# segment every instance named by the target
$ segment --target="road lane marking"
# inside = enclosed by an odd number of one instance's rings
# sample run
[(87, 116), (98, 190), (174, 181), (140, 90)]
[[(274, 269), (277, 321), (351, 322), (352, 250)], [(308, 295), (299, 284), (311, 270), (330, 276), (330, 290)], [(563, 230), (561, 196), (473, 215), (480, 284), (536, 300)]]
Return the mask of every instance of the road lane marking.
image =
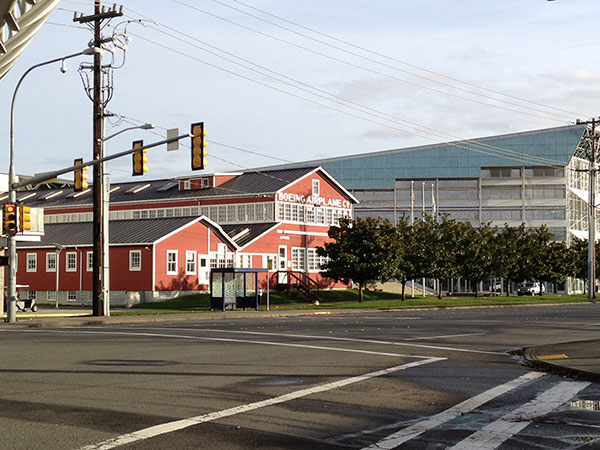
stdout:
[(443, 339), (456, 337), (460, 337), (479, 336), (487, 334), (485, 333), (465, 333), (463, 334), (441, 335), (436, 336), (420, 337), (409, 338), (405, 338), (404, 341), (422, 340), (439, 339)]
[(337, 337), (333, 336), (309, 335), (296, 334), (274, 333), (231, 330), (213, 329), (197, 328), (195, 329), (186, 329), (189, 331), (200, 331), (226, 333), (237, 334), (242, 334), (259, 335), (281, 337), (291, 337), (315, 339), (334, 340), (351, 342), (368, 343), (382, 345), (388, 345), (412, 347), (460, 352), (496, 355), (507, 355), (503, 352), (497, 352), (478, 350), (465, 349), (450, 347), (411, 343), (390, 341), (363, 339)]
[(495, 398), (546, 374), (539, 372), (529, 372), (524, 375), (508, 382), (502, 385), (497, 386), (464, 401), (444, 411), (403, 429), (387, 437), (376, 443), (364, 448), (363, 450), (369, 450), (392, 449), (404, 443), (465, 413), (473, 410)]
[(549, 360), (564, 359), (568, 359), (568, 356), (565, 354), (551, 354), (547, 355), (541, 355), (537, 357), (537, 359), (542, 360)]
[(530, 424), (536, 417), (540, 417), (549, 413), (557, 407), (564, 403), (590, 384), (586, 382), (562, 382), (539, 395), (534, 399), (474, 433), (452, 447), (451, 450), (494, 450)]
[(158, 425), (109, 439), (99, 443), (82, 447), (81, 450), (109, 450), (119, 446), (147, 439), (186, 428), (192, 426), (239, 414), (305, 397), (313, 394), (320, 393), (350, 385), (351, 384), (386, 375), (399, 371), (440, 361), (445, 358), (428, 358), (430, 359), (417, 361), (341, 380), (296, 391), (276, 397), (211, 413)]
[[(356, 349), (351, 349), (321, 346), (267, 341), (262, 341), (238, 339), (195, 336), (173, 334), (153, 333), (106, 331), (101, 331), (81, 330), (79, 326), (71, 330), (69, 326), (61, 329), (45, 330), (27, 330), (30, 332), (59, 334), (64, 333), (101, 334), (109, 335), (151, 337), (168, 338), (209, 341), (222, 342), (231, 342), (248, 344), (278, 346), (333, 351), (367, 354), (372, 355), (398, 357), (411, 358), (430, 359), (430, 356), (409, 355)], [(437, 358), (444, 361), (447, 358)]]

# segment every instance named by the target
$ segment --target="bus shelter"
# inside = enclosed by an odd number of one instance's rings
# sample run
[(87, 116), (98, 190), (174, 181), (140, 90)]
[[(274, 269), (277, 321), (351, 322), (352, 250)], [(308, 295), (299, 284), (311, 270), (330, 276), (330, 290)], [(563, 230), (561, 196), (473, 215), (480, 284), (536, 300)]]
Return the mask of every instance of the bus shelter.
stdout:
[(258, 311), (260, 298), (258, 286), (258, 273), (267, 273), (267, 269), (257, 268), (213, 268), (210, 273), (210, 309), (220, 309), (225, 311), (227, 307), (236, 308), (254, 308)]

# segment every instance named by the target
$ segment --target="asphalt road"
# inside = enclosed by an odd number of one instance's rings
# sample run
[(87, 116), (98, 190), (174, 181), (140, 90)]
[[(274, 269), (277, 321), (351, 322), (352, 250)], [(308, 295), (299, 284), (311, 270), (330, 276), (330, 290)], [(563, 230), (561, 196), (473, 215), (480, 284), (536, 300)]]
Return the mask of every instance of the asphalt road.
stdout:
[(0, 447), (4, 449), (255, 449), (335, 449), (396, 448), (419, 449), (551, 449), (600, 448), (600, 384), (559, 377), (527, 368), (507, 352), (526, 346), (597, 338), (600, 330), (600, 305), (554, 306), (316, 315), (293, 317), (61, 328), (21, 329), (2, 328), (0, 332)]

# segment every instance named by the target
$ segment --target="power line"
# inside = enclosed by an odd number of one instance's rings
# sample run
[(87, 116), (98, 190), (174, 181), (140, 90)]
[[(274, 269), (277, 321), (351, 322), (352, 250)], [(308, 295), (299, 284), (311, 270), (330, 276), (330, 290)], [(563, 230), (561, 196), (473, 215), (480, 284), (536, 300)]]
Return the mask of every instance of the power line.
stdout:
[[(456, 139), (462, 141), (463, 145), (455, 143), (447, 143), (447, 144), (473, 151), (514, 160), (526, 160), (546, 165), (558, 165), (558, 162), (547, 158), (524, 154), (503, 148), (496, 147), (476, 141), (468, 140), (427, 127), (396, 117), (343, 98), (330, 93), (261, 66), (227, 52), (174, 29), (163, 24), (159, 24), (162, 26), (186, 37), (202, 43), (221, 52), (270, 72), (299, 84), (305, 86), (329, 96), (350, 104), (358, 106), (358, 108), (341, 103), (338, 101), (316, 94), (305, 89), (300, 89), (313, 95), (317, 95), (329, 101), (333, 101), (343, 106), (352, 108), (364, 114), (368, 114), (373, 115), (379, 119), (391, 121), (398, 121), (410, 124), (410, 128), (415, 129), (414, 127), (425, 129), (428, 132), (436, 134), (440, 137)], [(402, 131), (406, 131), (378, 122), (320, 103), (314, 101), (249, 78), (198, 59), (192, 56), (155, 42), (141, 36), (137, 36), (152, 43), (204, 63), (262, 85), (315, 104), (329, 108), (345, 114), (383, 126)], [(174, 36), (161, 30), (156, 30), (187, 44), (191, 45), (204, 51), (208, 51)], [(275, 80), (279, 82), (283, 81), (243, 65), (241, 66), (254, 71)], [(486, 152), (463, 144), (470, 144), (480, 147), (491, 149), (491, 151)], [(411, 133), (417, 136), (432, 140), (430, 136), (426, 136), (416, 133)], [(240, 65), (240, 64), (225, 57), (227, 61)], [(208, 52), (218, 57), (224, 58), (213, 52)], [(285, 162), (289, 162), (279, 158), (275, 158)], [(296, 85), (291, 87), (299, 89)]]
[[(560, 165), (558, 161), (532, 155), (528, 155), (503, 148), (499, 148), (483, 143), (462, 138), (427, 127), (387, 114), (316, 88), (260, 66), (263, 70), (267, 70), (282, 77), (292, 80), (296, 83), (307, 86), (335, 99), (332, 99), (300, 87), (294, 86), (284, 80), (280, 80), (262, 72), (226, 58), (209, 50), (204, 49), (164, 31), (155, 29), (159, 32), (213, 55), (280, 82), (288, 85), (294, 88), (358, 111), (364, 114), (369, 114), (381, 119), (393, 122), (402, 122), (411, 124), (407, 127), (414, 130), (420, 128), (444, 138), (456, 139), (479, 147), (488, 148), (494, 152), (489, 154), (509, 159), (523, 159), (545, 165)], [(202, 63), (261, 85), (298, 98), (308, 102), (334, 110), (353, 117), (396, 130), (407, 132), (405, 129), (401, 129), (332, 107), (306, 98), (256, 80), (213, 64), (144, 37), (130, 33), (132, 35), (164, 48)], [(181, 32), (174, 30), (176, 32), (210, 47), (253, 65), (258, 66), (246, 60), (207, 44)], [(412, 132), (408, 133), (431, 140), (430, 136)], [(474, 151), (479, 151), (463, 145), (459, 147)], [(358, 108), (338, 101), (334, 98), (347, 103), (358, 105)], [(173, 30), (172, 28), (162, 24), (158, 25)], [(459, 145), (450, 143), (447, 145)], [(366, 109), (374, 112), (361, 110)]]
[[(343, 44), (382, 58), (437, 76), (468, 86), (479, 89), (509, 98), (568, 114), (572, 116), (586, 116), (581, 114), (537, 102), (532, 100), (519, 97), (473, 83), (419, 66), (399, 59), (367, 48), (336, 37), (298, 23), (243, 2), (239, 0), (230, 0), (233, 2), (244, 6), (248, 8), (290, 24)], [(231, 8), (230, 6), (216, 0), (212, 0), (218, 3)], [(354, 55), (362, 58), (363, 56), (352, 53)], [(326, 45), (326, 42), (318, 41)], [(434, 79), (429, 81), (437, 82)]]
[(335, 49), (403, 73), (470, 94), (513, 106), (547, 115), (541, 115), (505, 107), (466, 97), (403, 79), (330, 55), (272, 35), (199, 8), (188, 4), (180, 0), (173, 1), (193, 10), (256, 33), (286, 44), (337, 62), (387, 78), (403, 83), (440, 94), (475, 103), (520, 114), (564, 123), (565, 116), (503, 100), (438, 81), (389, 65), (327, 43), (266, 20), (216, 0), (212, 1), (277, 27)]

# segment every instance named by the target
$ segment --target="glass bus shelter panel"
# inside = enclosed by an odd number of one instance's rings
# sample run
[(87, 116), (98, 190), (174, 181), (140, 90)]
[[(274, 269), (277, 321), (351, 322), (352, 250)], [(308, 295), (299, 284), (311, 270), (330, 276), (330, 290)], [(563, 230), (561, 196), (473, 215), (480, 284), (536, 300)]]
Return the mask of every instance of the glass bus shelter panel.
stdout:
[(232, 309), (239, 308), (252, 308), (259, 309), (258, 273), (266, 272), (266, 269), (219, 268), (219, 269), (211, 269), (210, 282), (211, 290), (210, 309), (220, 309), (225, 311), (228, 306)]

